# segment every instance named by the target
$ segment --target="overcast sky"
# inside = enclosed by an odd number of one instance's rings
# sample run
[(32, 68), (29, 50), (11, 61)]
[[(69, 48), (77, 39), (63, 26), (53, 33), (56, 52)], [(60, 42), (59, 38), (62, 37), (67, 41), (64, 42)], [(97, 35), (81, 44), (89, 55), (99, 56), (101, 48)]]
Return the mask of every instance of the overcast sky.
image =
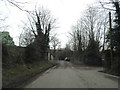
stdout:
[[(67, 33), (71, 31), (72, 24), (73, 26), (76, 22), (78, 18), (79, 19), (83, 12), (87, 7), (89, 5), (95, 2), (97, 0), (23, 0), (29, 2), (29, 4), (24, 4), (24, 7), (22, 8), (29, 10), (34, 10), (36, 4), (40, 6), (44, 6), (43, 7), (48, 9), (50, 10), (52, 15), (56, 18), (58, 19), (58, 25), (56, 26), (60, 27), (55, 30), (57, 32), (58, 36), (58, 37), (60, 40), (62, 44), (62, 46), (63, 48), (68, 40), (68, 37), (66, 37), (70, 35)], [(14, 41), (17, 46), (18, 44), (18, 38), (20, 34), (20, 32), (23, 30), (20, 28), (22, 24), (21, 20), (22, 21), (24, 21), (26, 17), (26, 13), (13, 6), (9, 5), (9, 3), (5, 3), (5, 2), (0, 0), (0, 6), (1, 6), (0, 10), (0, 14), (3, 14), (1, 15), (0, 16), (4, 16), (9, 17), (6, 20), (5, 24), (9, 25), (10, 26), (7, 30), (9, 31), (11, 36), (12, 36)], [(23, 1), (21, 0), (15, 0), (18, 1)]]

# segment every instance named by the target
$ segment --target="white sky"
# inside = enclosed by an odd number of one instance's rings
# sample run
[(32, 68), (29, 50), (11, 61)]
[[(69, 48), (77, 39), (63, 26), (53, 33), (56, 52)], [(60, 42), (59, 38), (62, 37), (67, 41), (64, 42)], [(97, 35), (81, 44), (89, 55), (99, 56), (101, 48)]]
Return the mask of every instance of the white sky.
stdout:
[[(71, 31), (71, 26), (75, 24), (77, 20), (78, 19), (79, 19), (82, 14), (82, 12), (86, 9), (88, 5), (92, 4), (92, 3), (97, 0), (23, 0), (26, 1), (30, 1), (30, 3), (25, 5), (24, 6), (25, 9), (30, 10), (34, 10), (34, 8), (36, 4), (40, 6), (42, 6), (50, 10), (51, 10), (51, 14), (56, 18), (58, 18), (58, 25), (56, 26), (60, 27), (55, 30), (57, 33), (62, 45), (63, 48), (68, 40), (68, 37), (66, 36), (70, 35), (67, 33)], [(18, 8), (11, 6), (7, 3), (7, 7), (5, 4), (4, 0), (2, 1), (0, 0), (0, 14), (2, 14), (2, 16), (6, 16), (9, 18), (7, 19), (6, 20), (5, 24), (7, 24), (11, 27), (8, 28), (8, 32), (9, 31), (11, 36), (12, 36), (14, 41), (17, 46), (19, 41), (18, 38), (22, 29), (20, 27), (22, 24), (21, 20), (22, 21), (24, 21), (26, 17), (26, 13), (22, 11), (21, 12)], [(15, 0), (18, 1), (23, 1), (21, 0)]]

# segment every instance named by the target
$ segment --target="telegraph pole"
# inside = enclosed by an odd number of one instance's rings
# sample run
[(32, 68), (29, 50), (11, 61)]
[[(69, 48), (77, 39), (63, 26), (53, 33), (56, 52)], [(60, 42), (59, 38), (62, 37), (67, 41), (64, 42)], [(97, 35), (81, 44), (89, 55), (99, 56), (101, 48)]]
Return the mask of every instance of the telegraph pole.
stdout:
[(113, 55), (113, 48), (112, 44), (113, 46), (112, 41), (112, 25), (111, 16), (111, 12), (109, 12), (109, 24), (110, 28), (109, 26), (110, 30), (110, 51), (111, 63), (111, 67), (112, 67)]

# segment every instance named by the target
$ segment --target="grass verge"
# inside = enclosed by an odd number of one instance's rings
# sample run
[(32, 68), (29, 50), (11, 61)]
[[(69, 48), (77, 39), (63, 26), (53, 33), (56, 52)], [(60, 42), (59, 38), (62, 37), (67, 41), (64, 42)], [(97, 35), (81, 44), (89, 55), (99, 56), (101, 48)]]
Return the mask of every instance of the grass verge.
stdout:
[(36, 64), (32, 64), (22, 65), (18, 65), (14, 68), (4, 69), (3, 67), (2, 74), (2, 82), (3, 88), (12, 88), (16, 87), (21, 84), (25, 81), (41, 72), (44, 71), (49, 68), (53, 66), (53, 64), (48, 62), (42, 61)]

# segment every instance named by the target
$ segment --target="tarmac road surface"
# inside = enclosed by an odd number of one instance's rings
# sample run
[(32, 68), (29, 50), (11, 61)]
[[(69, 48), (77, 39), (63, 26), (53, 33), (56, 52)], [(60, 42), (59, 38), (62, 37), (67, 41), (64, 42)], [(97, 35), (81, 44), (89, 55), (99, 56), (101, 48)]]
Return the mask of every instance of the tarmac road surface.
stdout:
[(106, 74), (99, 72), (97, 72), (103, 68), (97, 67), (84, 67), (86, 66), (77, 67), (73, 66), (70, 62), (64, 61), (58, 61), (59, 65), (57, 67), (53, 68), (52, 68), (48, 70), (37, 78), (37, 79), (25, 86), (24, 88), (118, 88), (118, 79), (114, 77), (110, 76), (107, 74)]

